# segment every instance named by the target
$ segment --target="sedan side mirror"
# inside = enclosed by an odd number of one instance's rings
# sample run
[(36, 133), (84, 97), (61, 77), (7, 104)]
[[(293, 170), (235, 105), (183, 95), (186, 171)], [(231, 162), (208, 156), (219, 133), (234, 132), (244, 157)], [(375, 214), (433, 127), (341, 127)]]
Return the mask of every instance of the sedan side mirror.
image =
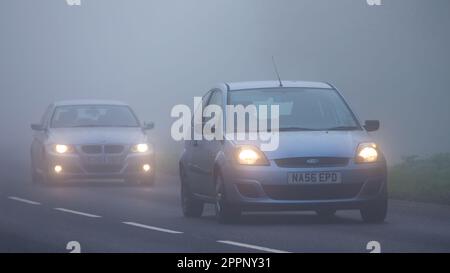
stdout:
[(377, 131), (379, 129), (380, 125), (380, 124), (379, 120), (366, 120), (365, 123), (364, 127), (368, 132)]
[(146, 130), (152, 130), (154, 127), (154, 123), (152, 122), (148, 122), (150, 123), (144, 123), (143, 129)]
[(43, 131), (44, 129), (42, 125), (40, 124), (31, 124), (31, 129), (35, 131)]

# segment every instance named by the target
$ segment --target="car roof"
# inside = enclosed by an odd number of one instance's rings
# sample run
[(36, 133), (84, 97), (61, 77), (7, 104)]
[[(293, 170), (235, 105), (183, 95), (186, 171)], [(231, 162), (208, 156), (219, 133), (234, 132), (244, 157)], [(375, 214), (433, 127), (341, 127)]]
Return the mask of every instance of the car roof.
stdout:
[(260, 88), (280, 88), (278, 87), (286, 88), (293, 87), (314, 88), (318, 88), (331, 89), (334, 87), (330, 84), (322, 82), (304, 81), (282, 81), (282, 87), (279, 81), (249, 81), (247, 82), (232, 82), (224, 83), (227, 91), (240, 90)]
[(62, 106), (81, 105), (104, 105), (123, 106), (127, 106), (129, 105), (125, 103), (120, 101), (108, 100), (64, 100), (62, 101), (58, 101), (53, 103), (54, 106)]

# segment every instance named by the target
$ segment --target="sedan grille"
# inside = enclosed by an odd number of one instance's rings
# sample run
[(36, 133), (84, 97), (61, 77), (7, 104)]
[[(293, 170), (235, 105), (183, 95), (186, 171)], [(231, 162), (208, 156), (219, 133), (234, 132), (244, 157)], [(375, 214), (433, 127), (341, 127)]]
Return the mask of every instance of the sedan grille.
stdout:
[(104, 152), (107, 154), (118, 154), (123, 152), (124, 148), (124, 146), (120, 145), (105, 145), (104, 148)]
[(124, 146), (122, 145), (83, 145), (81, 148), (82, 151), (87, 154), (99, 154), (103, 153), (108, 154), (119, 154), (123, 152), (124, 150)]
[(82, 151), (87, 154), (98, 154), (102, 153), (102, 149), (103, 150), (101, 145), (85, 145), (81, 147)]

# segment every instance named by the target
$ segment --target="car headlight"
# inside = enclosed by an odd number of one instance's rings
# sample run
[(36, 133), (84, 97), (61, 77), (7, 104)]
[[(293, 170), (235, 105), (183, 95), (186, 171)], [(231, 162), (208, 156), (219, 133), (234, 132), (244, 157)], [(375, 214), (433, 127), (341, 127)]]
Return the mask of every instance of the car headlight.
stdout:
[(236, 157), (237, 162), (240, 164), (245, 165), (269, 165), (269, 163), (263, 152), (258, 149), (258, 148), (251, 146), (242, 146), (237, 148)]
[(365, 163), (376, 162), (378, 159), (378, 154), (377, 145), (374, 143), (362, 143), (358, 145), (355, 162), (360, 163)]
[(56, 144), (55, 146), (54, 144), (54, 151), (59, 154), (63, 154), (70, 153), (74, 151), (73, 147), (69, 145), (60, 144)]
[(150, 146), (148, 144), (142, 143), (141, 144), (137, 144), (133, 146), (132, 145), (131, 151), (135, 153), (145, 153), (149, 151), (150, 151)]

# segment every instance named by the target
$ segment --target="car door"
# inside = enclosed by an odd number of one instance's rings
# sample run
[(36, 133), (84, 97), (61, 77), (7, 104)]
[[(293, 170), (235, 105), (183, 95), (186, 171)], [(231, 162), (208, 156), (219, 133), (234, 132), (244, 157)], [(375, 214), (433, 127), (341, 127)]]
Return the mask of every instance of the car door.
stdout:
[(46, 163), (44, 159), (45, 145), (48, 136), (48, 132), (47, 127), (48, 129), (49, 120), (53, 112), (53, 105), (47, 106), (47, 108), (41, 119), (40, 123), (41, 127), (46, 130), (35, 131), (33, 135), (33, 139), (31, 147), (32, 167), (41, 171), (46, 171)]
[[(213, 171), (216, 157), (221, 148), (222, 141), (214, 139), (210, 140), (203, 139), (200, 144), (200, 148), (201, 156), (198, 160), (198, 166), (200, 170), (201, 177), (199, 181), (200, 185), (202, 189), (202, 193), (209, 196), (215, 196), (215, 188), (213, 176)], [(216, 105), (222, 108), (223, 94), (221, 90), (214, 90), (211, 95), (209, 100), (207, 106), (212, 105)], [(212, 118), (212, 117), (204, 120), (204, 125), (208, 120)], [(222, 115), (219, 117), (222, 123)]]
[[(204, 144), (203, 140), (195, 140), (193, 137), (190, 141), (186, 142), (186, 146), (188, 157), (187, 159), (188, 163), (188, 173), (191, 190), (195, 193), (204, 195), (205, 191), (202, 185), (203, 185), (202, 180), (204, 176), (202, 173), (202, 169), (200, 168), (201, 162), (204, 156)], [(207, 104), (210, 96), (212, 92), (210, 91), (202, 97), (202, 107), (198, 107), (194, 110), (196, 111), (195, 116), (201, 117), (201, 124), (195, 125), (193, 116), (191, 123), (191, 131), (193, 136), (194, 130), (202, 136), (203, 125), (203, 110)]]

